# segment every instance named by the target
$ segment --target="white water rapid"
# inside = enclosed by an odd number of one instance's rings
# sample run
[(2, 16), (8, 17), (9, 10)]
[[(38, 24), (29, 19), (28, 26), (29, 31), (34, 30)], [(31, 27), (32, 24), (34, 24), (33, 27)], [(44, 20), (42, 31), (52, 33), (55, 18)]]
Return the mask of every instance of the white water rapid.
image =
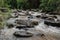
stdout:
[(60, 28), (58, 28), (50, 26), (45, 25), (44, 22), (41, 22), (41, 24), (40, 22), (38, 26), (35, 26), (35, 29), (38, 30), (43, 33), (46, 34), (56, 37), (56, 38), (60, 38)]

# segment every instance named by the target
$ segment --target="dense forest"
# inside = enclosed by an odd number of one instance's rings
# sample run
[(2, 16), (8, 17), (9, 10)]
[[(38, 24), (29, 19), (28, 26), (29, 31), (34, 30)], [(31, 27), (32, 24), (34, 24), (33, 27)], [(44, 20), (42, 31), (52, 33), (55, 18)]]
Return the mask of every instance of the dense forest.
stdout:
[(7, 8), (16, 9), (40, 9), (44, 11), (52, 11), (59, 10), (60, 8), (60, 0), (0, 0), (0, 9), (2, 7), (3, 9), (3, 7)]

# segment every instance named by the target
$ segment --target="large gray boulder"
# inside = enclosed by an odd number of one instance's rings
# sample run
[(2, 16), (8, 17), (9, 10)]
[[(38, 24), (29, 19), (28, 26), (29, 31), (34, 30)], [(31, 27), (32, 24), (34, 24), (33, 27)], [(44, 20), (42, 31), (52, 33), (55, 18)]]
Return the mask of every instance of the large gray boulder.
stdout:
[(16, 31), (13, 35), (17, 37), (32, 37), (34, 35), (32, 33), (24, 31)]
[(51, 20), (45, 20), (44, 23), (45, 24), (55, 27), (60, 27), (60, 19), (59, 21)]

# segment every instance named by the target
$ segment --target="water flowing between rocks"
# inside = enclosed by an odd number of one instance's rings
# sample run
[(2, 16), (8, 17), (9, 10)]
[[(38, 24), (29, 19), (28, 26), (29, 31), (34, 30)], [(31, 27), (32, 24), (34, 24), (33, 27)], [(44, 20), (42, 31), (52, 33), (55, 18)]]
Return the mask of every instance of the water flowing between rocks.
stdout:
[[(60, 36), (60, 28), (52, 27), (53, 26), (48, 26), (44, 24), (44, 20), (42, 19), (40, 23), (36, 26), (34, 26), (36, 27), (29, 30), (29, 31), (34, 34), (34, 36), (29, 38), (18, 38), (13, 35), (13, 34), (15, 31), (19, 31), (20, 30), (15, 27), (8, 29), (10, 28), (5, 27), (4, 29), (0, 30), (0, 40), (49, 40), (47, 39), (53, 40), (59, 40)], [(47, 37), (45, 38), (46, 37), (42, 38), (39, 36), (37, 36), (35, 35), (39, 33), (41, 33), (45, 35)], [(14, 19), (10, 19), (6, 22), (10, 21), (8, 22), (13, 23), (16, 18)], [(52, 37), (49, 37), (50, 36)], [(54, 38), (55, 38), (56, 39), (54, 39)]]

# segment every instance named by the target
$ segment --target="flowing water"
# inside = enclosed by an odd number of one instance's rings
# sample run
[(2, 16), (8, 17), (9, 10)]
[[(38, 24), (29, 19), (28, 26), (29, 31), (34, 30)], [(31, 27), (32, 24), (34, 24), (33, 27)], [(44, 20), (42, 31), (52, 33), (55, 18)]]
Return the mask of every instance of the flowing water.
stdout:
[[(46, 35), (50, 35), (56, 37), (54, 38), (58, 38), (56, 39), (59, 40), (60, 36), (60, 29), (55, 27), (45, 25), (43, 20), (42, 22), (40, 22), (38, 26), (35, 26), (35, 29), (39, 31), (38, 32), (42, 33)], [(37, 40), (40, 38), (37, 39), (37, 38), (38, 37), (27, 38), (17, 38), (13, 36), (13, 34), (16, 30), (17, 31), (19, 30), (15, 28), (15, 27), (10, 29), (6, 28), (2, 30), (1, 29), (0, 40), (29, 40), (30, 38), (30, 40), (34, 39), (35, 40), (35, 39), (36, 38), (36, 39)], [(35, 32), (31, 30), (31, 32), (38, 33), (36, 32)]]
[[(39, 33), (43, 33), (43, 34), (51, 36), (56, 38), (56, 40), (60, 40), (60, 28), (49, 26), (48, 26), (44, 24), (44, 20), (40, 20), (42, 21), (36, 26), (35, 27), (33, 30), (30, 29), (31, 32), (35, 34)], [(35, 37), (27, 38), (17, 38), (14, 36), (13, 35), (14, 31), (15, 32), (20, 30), (15, 28), (16, 27), (8, 29), (6, 26), (4, 29), (0, 30), (0, 40), (40, 40), (39, 37), (33, 36)], [(16, 19), (17, 18), (13, 19), (9, 19), (7, 22), (15, 24), (14, 23), (14, 22)], [(37, 31), (36, 32), (36, 30), (37, 30)]]
[(54, 37), (58, 39), (60, 39), (60, 28), (55, 27), (51, 26), (48, 26), (44, 24), (44, 20), (43, 22), (39, 23), (39, 25), (35, 27), (36, 29), (37, 30), (38, 30), (43, 33), (47, 35), (53, 36)]

